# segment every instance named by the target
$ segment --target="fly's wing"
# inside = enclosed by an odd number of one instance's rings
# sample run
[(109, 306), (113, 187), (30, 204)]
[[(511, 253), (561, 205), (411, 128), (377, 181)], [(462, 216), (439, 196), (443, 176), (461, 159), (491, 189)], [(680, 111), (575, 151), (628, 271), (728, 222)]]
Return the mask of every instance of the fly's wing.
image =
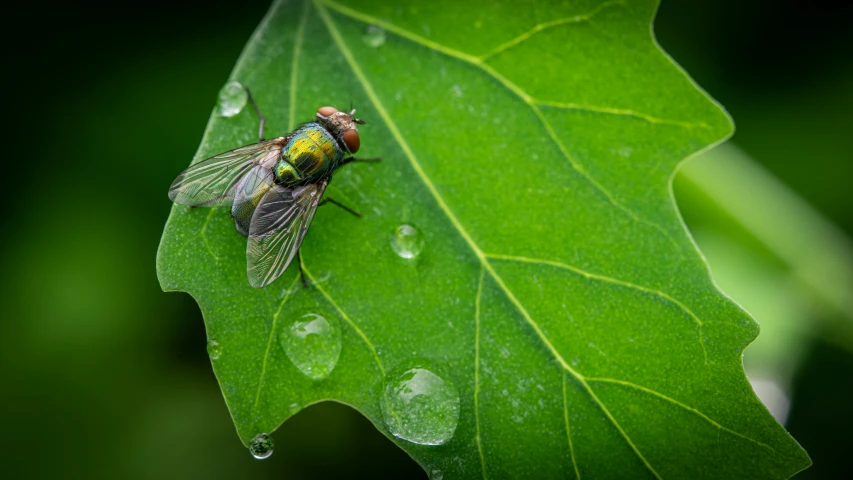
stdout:
[(327, 180), (313, 184), (296, 187), (277, 185), (266, 193), (257, 207), (251, 221), (247, 246), (247, 272), (250, 285), (256, 288), (261, 288), (267, 286), (283, 274), (295, 256), (310, 225), (319, 202), (327, 185)]
[(238, 232), (245, 236), (248, 236), (252, 217), (255, 209), (263, 197), (274, 185), (274, 175), (272, 170), (262, 165), (255, 165), (244, 175), (234, 189), (233, 200), (231, 211)]
[(169, 190), (169, 197), (174, 203), (193, 206), (217, 207), (230, 205), (234, 195), (235, 188), (243, 176), (255, 165), (264, 165), (271, 169), (281, 154), (281, 148), (288, 138), (280, 138), (240, 147), (209, 158), (192, 165), (179, 175), (172, 184)]

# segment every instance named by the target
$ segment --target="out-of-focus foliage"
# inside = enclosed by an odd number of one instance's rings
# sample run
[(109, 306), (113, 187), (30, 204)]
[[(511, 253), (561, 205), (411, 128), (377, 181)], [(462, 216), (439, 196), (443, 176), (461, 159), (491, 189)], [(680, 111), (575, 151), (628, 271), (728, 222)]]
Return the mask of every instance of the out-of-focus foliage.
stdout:
[[(3, 315), (0, 324), (0, 376), (5, 384), (0, 404), (5, 435), (0, 443), (0, 473), (8, 478), (64, 478), (71, 472), (90, 478), (339, 478), (343, 477), (412, 478), (423, 471), (351, 409), (337, 404), (317, 404), (289, 420), (276, 433), (277, 451), (268, 461), (253, 461), (238, 440), (207, 358), (202, 317), (190, 296), (161, 293), (151, 261), (171, 206), (163, 191), (193, 155), (216, 96), (241, 49), (269, 5), (265, 2), (200, 2), (182, 7), (156, 0), (139, 4), (118, 23), (116, 11), (78, 4), (32, 5), (33, 11), (18, 18), (38, 18), (38, 30), (52, 35), (33, 35), (33, 22), (8, 22), (9, 60), (15, 67), (5, 104), (7, 157), (1, 182), (16, 207), (4, 213), (0, 275)], [(850, 235), (853, 228), (849, 199), (853, 68), (843, 49), (850, 44), (849, 13), (815, 3), (806, 5), (664, 0), (654, 29), (660, 42), (739, 122), (734, 142)], [(847, 437), (853, 426), (849, 413), (853, 398), (853, 355), (806, 335), (794, 340), (806, 352), (790, 383), (791, 412), (787, 427), (816, 463), (795, 478), (847, 478), (851, 477)], [(754, 247), (739, 225), (707, 218), (702, 212), (714, 204), (682, 204), (685, 190), (679, 189), (679, 205), (689, 226)], [(61, 200), (33, 192), (43, 172), (61, 173)], [(709, 260), (725, 291), (741, 302), (741, 296), (712, 252), (707, 250)], [(742, 298), (762, 326), (762, 336), (776, 337), (774, 322)], [(831, 335), (819, 326), (834, 322), (823, 313), (808, 325), (820, 339)], [(756, 343), (744, 352), (748, 369)], [(777, 273), (784, 270), (777, 261), (768, 260)], [(772, 283), (786, 285), (785, 273)]]
[[(245, 239), (236, 234), (227, 210), (173, 208), (158, 254), (158, 274), (165, 289), (189, 291), (204, 310), (208, 337), (217, 346), (211, 358), (240, 437), (248, 445), (256, 435), (269, 432), (305, 406), (327, 398), (351, 404), (418, 461), (433, 478), (624, 476), (787, 477), (808, 465), (808, 458), (757, 402), (741, 370), (741, 350), (756, 334), (755, 324), (711, 284), (706, 267), (681, 228), (671, 197), (669, 180), (681, 159), (727, 136), (731, 129), (728, 119), (659, 49), (648, 31), (656, 4), (594, 2), (539, 10), (518, 18), (499, 5), (474, 10), (457, 3), (394, 6), (322, 1), (276, 2), (235, 66), (232, 79), (250, 86), (259, 104), (281, 103), (265, 111), (268, 128), (292, 128), (319, 105), (354, 103), (370, 124), (362, 129), (363, 155), (383, 155), (385, 163), (350, 167), (336, 175), (334, 195), (357, 200), (367, 215), (357, 220), (338, 210), (321, 209), (301, 251), (312, 287), (297, 290), (297, 267), (265, 291), (251, 288), (245, 280)], [(307, 312), (341, 320), (344, 342), (338, 367), (323, 381), (304, 375), (286, 339), (293, 321)], [(250, 108), (234, 118), (222, 114), (215, 109), (196, 160), (250, 142), (256, 120)], [(398, 393), (393, 372), (425, 362), (455, 389), (448, 401), (462, 404), (447, 433), (436, 407), (410, 407), (441, 393), (408, 377)], [(401, 261), (388, 244), (389, 233), (406, 222), (422, 230), (427, 247), (414, 262)], [(458, 35), (463, 25), (476, 26), (462, 38)], [(388, 37), (375, 41), (378, 26)]]

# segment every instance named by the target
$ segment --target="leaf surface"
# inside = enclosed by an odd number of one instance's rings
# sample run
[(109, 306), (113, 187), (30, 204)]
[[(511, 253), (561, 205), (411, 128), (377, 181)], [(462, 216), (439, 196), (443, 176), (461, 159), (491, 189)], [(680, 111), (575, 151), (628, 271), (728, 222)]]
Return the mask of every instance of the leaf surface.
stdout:
[[(681, 160), (731, 135), (731, 120), (659, 48), (649, 30), (657, 2), (579, 2), (558, 6), (499, 4), (474, 9), (463, 2), (406, 2), (399, 4), (276, 1), (237, 62), (231, 78), (249, 86), (267, 119), (267, 136), (279, 135), (312, 118), (318, 106), (354, 107), (369, 124), (361, 128), (362, 157), (382, 156), (381, 164), (350, 164), (335, 175), (327, 194), (364, 214), (359, 220), (333, 205), (320, 208), (301, 250), (312, 288), (300, 288), (295, 265), (267, 289), (251, 289), (246, 278), (245, 238), (237, 234), (227, 209), (173, 207), (158, 253), (158, 273), (163, 289), (190, 292), (203, 310), (209, 339), (217, 345), (211, 361), (241, 440), (247, 445), (309, 404), (328, 399), (353, 405), (422, 465), (432, 478), (785, 478), (810, 464), (807, 455), (757, 400), (742, 370), (741, 352), (759, 331), (748, 315), (716, 289), (674, 206), (669, 181)], [(342, 347), (331, 374), (321, 379), (303, 373), (305, 357), (292, 361), (288, 334), (305, 314), (318, 314), (339, 328)], [(394, 437), (393, 431), (418, 432), (420, 440), (439, 437), (454, 409), (428, 411), (428, 396), (403, 399), (394, 379), (414, 366), (428, 369), (441, 381), (421, 384), (422, 391), (458, 392), (458, 421), (449, 442), (428, 446)], [(216, 107), (195, 160), (255, 141), (258, 121), (249, 107), (232, 118), (221, 117)], [(425, 248), (412, 259), (401, 258), (390, 245), (398, 226), (412, 225), (421, 233)], [(314, 352), (318, 364), (329, 365), (328, 354)]]

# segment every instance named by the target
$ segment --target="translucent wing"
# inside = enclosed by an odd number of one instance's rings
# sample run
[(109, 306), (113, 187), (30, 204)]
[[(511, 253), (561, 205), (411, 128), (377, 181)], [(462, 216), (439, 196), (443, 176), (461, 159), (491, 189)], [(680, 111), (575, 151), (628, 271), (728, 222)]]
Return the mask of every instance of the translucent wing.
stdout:
[(251, 222), (247, 247), (247, 272), (250, 285), (256, 288), (261, 288), (267, 286), (283, 274), (295, 256), (310, 225), (327, 184), (326, 180), (317, 183), (296, 187), (275, 186), (266, 193), (256, 208)]
[(184, 205), (214, 207), (230, 205), (237, 185), (242, 177), (255, 165), (263, 165), (270, 168), (279, 160), (281, 149), (288, 139), (283, 137), (245, 146), (208, 158), (190, 166), (175, 179), (169, 190), (169, 197), (173, 202)]
[(234, 189), (231, 213), (235, 221), (235, 225), (239, 233), (248, 237), (252, 217), (257, 206), (263, 197), (274, 185), (274, 175), (272, 170), (262, 165), (255, 165), (241, 178)]

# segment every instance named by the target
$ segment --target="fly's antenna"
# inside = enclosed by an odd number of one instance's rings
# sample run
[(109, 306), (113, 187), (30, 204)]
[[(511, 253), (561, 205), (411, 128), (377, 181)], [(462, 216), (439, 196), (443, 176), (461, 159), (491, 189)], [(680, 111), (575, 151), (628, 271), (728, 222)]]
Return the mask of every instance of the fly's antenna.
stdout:
[(350, 105), (351, 109), (351, 110), (349, 114), (354, 123), (364, 125), (362, 124), (366, 124), (366, 121), (359, 119), (355, 118), (354, 116), (356, 112), (356, 109), (352, 108), (352, 100)]

